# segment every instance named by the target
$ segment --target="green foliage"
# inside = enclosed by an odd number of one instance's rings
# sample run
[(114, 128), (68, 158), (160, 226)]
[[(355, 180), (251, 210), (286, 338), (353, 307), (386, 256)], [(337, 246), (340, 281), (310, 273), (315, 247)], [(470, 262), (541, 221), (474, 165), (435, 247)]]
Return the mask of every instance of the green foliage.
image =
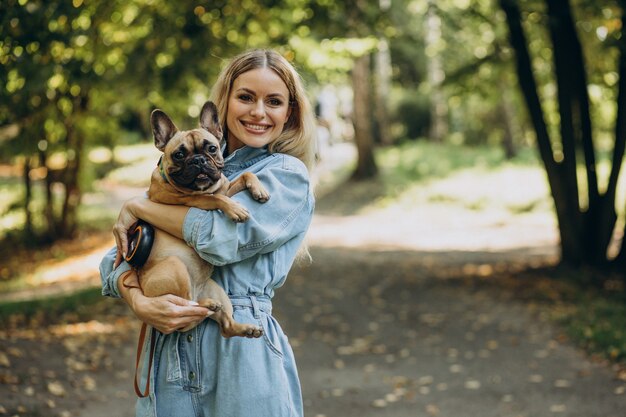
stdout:
[(392, 110), (392, 117), (397, 127), (393, 132), (394, 136), (399, 139), (412, 139), (425, 138), (428, 134), (430, 123), (430, 101), (428, 97), (418, 91), (412, 90), (408, 90), (407, 92), (403, 92), (402, 97), (397, 105)]
[(527, 149), (523, 150), (518, 157), (511, 161), (506, 161), (502, 148), (485, 146), (481, 147), (475, 146), (434, 144), (425, 141), (407, 142), (395, 147), (382, 149), (377, 153), (378, 160), (385, 174), (390, 176), (391, 182), (407, 183), (445, 177), (465, 168), (488, 169), (495, 169), (502, 166), (505, 162), (511, 164), (538, 166), (538, 162), (534, 151)]
[(581, 300), (583, 303), (572, 316), (564, 320), (569, 335), (578, 343), (591, 352), (600, 354), (614, 361), (626, 362), (626, 304), (623, 300), (606, 299), (600, 297), (596, 298)]
[(594, 287), (591, 283), (600, 281), (590, 275), (598, 273), (587, 274), (583, 271), (569, 271), (556, 274), (553, 278), (567, 283), (567, 291), (561, 291), (553, 310), (553, 316), (564, 328), (567, 334), (572, 340), (590, 353), (597, 354), (612, 361), (626, 363), (626, 293), (620, 278), (603, 275), (600, 280), (605, 282), (603, 288)]

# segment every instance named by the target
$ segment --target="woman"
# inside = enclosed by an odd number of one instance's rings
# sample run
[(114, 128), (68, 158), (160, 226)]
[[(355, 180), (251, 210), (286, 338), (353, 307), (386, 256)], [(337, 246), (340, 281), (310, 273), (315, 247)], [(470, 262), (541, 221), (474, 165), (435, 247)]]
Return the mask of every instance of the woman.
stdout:
[[(255, 50), (238, 55), (223, 70), (213, 90), (213, 100), (217, 105), (226, 140), (224, 174), (232, 180), (244, 171), (255, 173), (272, 197), (264, 204), (257, 203), (245, 191), (232, 197), (248, 208), (252, 216), (246, 223), (235, 223), (220, 212), (177, 206), (160, 205), (142, 197), (134, 198), (124, 204), (114, 229), (117, 246), (106, 255), (100, 266), (104, 295), (124, 298), (138, 318), (156, 329), (153, 366), (149, 395), (137, 401), (137, 416), (275, 417), (303, 415), (301, 393), (294, 357), (285, 334), (271, 314), (271, 299), (276, 288), (282, 285), (302, 243), (312, 217), (314, 202), (308, 174), (314, 158), (314, 116), (299, 76), (291, 64), (275, 51)], [(214, 320), (204, 320), (200, 325), (185, 333), (176, 331), (211, 314), (207, 309), (173, 295), (150, 298), (143, 295), (129, 266), (124, 262), (114, 268), (116, 254), (125, 252), (128, 230), (139, 218), (184, 240), (196, 250), (202, 258), (216, 266), (213, 276), (231, 298), (236, 322), (258, 324), (265, 333), (260, 339), (222, 338)], [(142, 382), (147, 385), (145, 365)]]

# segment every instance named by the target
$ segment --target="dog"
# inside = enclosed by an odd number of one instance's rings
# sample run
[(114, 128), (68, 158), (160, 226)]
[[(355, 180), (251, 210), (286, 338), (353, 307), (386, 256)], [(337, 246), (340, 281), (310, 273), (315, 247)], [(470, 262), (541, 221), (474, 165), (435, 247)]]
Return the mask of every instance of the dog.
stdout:
[[(200, 118), (200, 128), (180, 132), (166, 113), (158, 109), (151, 112), (151, 124), (156, 148), (163, 153), (157, 167), (152, 174), (148, 194), (149, 199), (158, 203), (189, 206), (207, 210), (220, 210), (235, 222), (245, 222), (249, 216), (248, 210), (229, 197), (247, 188), (256, 201), (266, 202), (270, 196), (254, 174), (247, 172), (231, 183), (222, 173), (224, 162), (221, 150), (223, 136), (215, 104), (208, 100), (202, 107)], [(210, 277), (214, 266), (204, 260), (182, 240), (155, 228), (152, 248), (146, 262), (137, 272), (141, 288), (146, 296), (153, 297), (170, 294), (195, 301), (215, 312), (210, 317), (219, 324), (221, 333), (225, 337), (239, 336), (257, 338), (263, 334), (262, 329), (253, 325), (236, 323), (233, 318), (233, 307), (225, 291)], [(180, 331), (187, 331), (196, 326), (199, 322), (190, 325)]]

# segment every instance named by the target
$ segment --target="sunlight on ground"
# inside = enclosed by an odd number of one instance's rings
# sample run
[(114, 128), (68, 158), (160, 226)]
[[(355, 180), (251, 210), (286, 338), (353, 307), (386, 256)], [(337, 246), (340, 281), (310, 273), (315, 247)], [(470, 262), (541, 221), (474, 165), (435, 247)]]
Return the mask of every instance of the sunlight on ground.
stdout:
[(83, 336), (91, 334), (111, 334), (117, 332), (116, 324), (105, 323), (95, 320), (77, 323), (56, 325), (49, 327), (50, 332), (56, 336), (68, 336), (79, 335)]
[(29, 285), (45, 285), (59, 282), (60, 281), (81, 281), (93, 275), (94, 269), (94, 265), (98, 265), (106, 251), (99, 248), (88, 254), (78, 257), (70, 257), (59, 263), (55, 263), (53, 268), (46, 266), (40, 268), (26, 280)]
[[(343, 246), (385, 250), (404, 249), (435, 251), (463, 250), (468, 251), (504, 251), (523, 248), (532, 248), (547, 255), (556, 255), (558, 241), (558, 232), (544, 171), (539, 167), (515, 167), (505, 166), (496, 170), (486, 170), (478, 168), (465, 169), (442, 179), (436, 179), (410, 187), (393, 198), (372, 199), (371, 203), (354, 215), (340, 216), (316, 214), (308, 236), (309, 244), (315, 246)], [(347, 154), (337, 158), (353, 157)]]
[(0, 301), (19, 301), (36, 298), (44, 298), (53, 294), (64, 293), (71, 293), (81, 289), (100, 285), (99, 272), (99, 263), (108, 250), (114, 245), (112, 236), (110, 242), (100, 245), (87, 253), (75, 256), (71, 256), (61, 261), (51, 260), (38, 267), (33, 273), (26, 275), (20, 284), (18, 290), (0, 293)]

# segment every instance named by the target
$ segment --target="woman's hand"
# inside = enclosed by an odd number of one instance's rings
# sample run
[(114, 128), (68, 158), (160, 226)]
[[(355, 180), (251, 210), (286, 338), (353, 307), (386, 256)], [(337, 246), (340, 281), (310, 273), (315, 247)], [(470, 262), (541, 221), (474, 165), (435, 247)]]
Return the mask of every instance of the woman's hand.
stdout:
[(142, 293), (140, 289), (132, 289), (130, 297), (129, 303), (136, 316), (142, 321), (158, 330), (164, 334), (169, 334), (182, 329), (190, 325), (199, 323), (214, 313), (214, 312), (205, 307), (201, 307), (195, 302), (184, 299), (171, 294), (155, 297), (147, 297)]
[(128, 231), (136, 224), (139, 219), (136, 213), (137, 207), (141, 200), (145, 200), (145, 197), (134, 197), (123, 204), (113, 229), (113, 233), (115, 238), (117, 249), (117, 256), (114, 265), (115, 268), (126, 256), (128, 245)]

